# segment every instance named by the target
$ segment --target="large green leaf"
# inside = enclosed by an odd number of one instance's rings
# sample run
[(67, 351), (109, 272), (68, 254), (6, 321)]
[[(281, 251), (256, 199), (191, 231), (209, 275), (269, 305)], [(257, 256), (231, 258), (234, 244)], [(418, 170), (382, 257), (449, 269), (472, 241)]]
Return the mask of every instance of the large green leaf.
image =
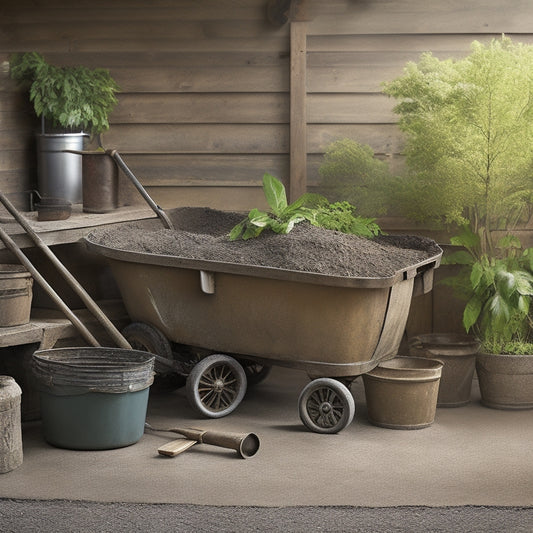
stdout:
[(268, 214), (254, 207), (249, 213), (248, 217), (249, 223), (253, 225), (258, 227), (263, 228), (269, 225), (271, 219)]
[(533, 296), (533, 276), (528, 272), (520, 270), (515, 272), (516, 290), (522, 295), (526, 295)]
[(471, 283), (474, 290), (478, 287), (483, 276), (484, 270), (482, 266), (479, 262), (476, 262), (472, 267), (470, 278)]
[(266, 199), (272, 211), (276, 216), (281, 217), (284, 211), (287, 207), (287, 198), (285, 188), (281, 181), (274, 176), (266, 172), (263, 177), (263, 188)]
[(465, 307), (463, 314), (463, 324), (467, 332), (475, 325), (478, 319), (481, 312), (483, 303), (478, 297), (474, 295), (468, 302)]

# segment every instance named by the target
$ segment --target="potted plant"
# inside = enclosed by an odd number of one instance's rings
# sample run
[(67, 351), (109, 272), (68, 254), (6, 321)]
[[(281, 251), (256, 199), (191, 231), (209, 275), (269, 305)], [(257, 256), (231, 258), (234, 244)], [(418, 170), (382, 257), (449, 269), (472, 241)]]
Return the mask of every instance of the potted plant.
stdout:
[(106, 69), (91, 69), (82, 66), (62, 67), (50, 64), (38, 52), (27, 52), (20, 54), (13, 54), (10, 59), (10, 73), (20, 86), (29, 89), (29, 96), (37, 116), (41, 118), (41, 132), (37, 135), (38, 153), (38, 170), (39, 190), (42, 196), (62, 198), (77, 204), (82, 201), (82, 161), (80, 152), (84, 147), (84, 142), (89, 135), (97, 138), (99, 147), (101, 144), (101, 134), (109, 128), (108, 116), (117, 102), (115, 94), (119, 87)]
[[(397, 199), (407, 215), (419, 220), (434, 220), (459, 232), (450, 242), (458, 248), (445, 258), (445, 262), (464, 266), (463, 274), (449, 280), (466, 300), (462, 322), (467, 332), (474, 332), (483, 343), (477, 364), (483, 403), (493, 407), (528, 408), (533, 406), (533, 354), (520, 355), (521, 369), (517, 379), (522, 385), (511, 386), (513, 393), (505, 393), (505, 401), (487, 399), (485, 383), (489, 358), (494, 359), (511, 375), (512, 357), (503, 354), (530, 338), (529, 308), (533, 289), (533, 250), (523, 248), (516, 234), (517, 225), (530, 219), (533, 193), (533, 82), (530, 73), (533, 68), (533, 46), (514, 43), (505, 36), (486, 45), (474, 42), (469, 56), (459, 60), (439, 60), (430, 53), (424, 53), (418, 63), (409, 62), (402, 76), (385, 85), (384, 92), (400, 101), (394, 110), (400, 115), (399, 127), (407, 134), (406, 157), (409, 177), (398, 182)], [(501, 374), (493, 382), (502, 382)], [(529, 345), (520, 344), (529, 351)]]

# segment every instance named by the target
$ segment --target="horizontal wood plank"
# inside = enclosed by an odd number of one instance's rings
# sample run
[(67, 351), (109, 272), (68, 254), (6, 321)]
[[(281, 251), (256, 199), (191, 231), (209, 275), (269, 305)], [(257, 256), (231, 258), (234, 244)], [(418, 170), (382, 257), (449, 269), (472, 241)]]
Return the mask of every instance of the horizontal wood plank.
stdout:
[(120, 67), (113, 69), (111, 73), (124, 92), (266, 92), (284, 92), (289, 90), (289, 82), (288, 69), (280, 69), (272, 67), (251, 67), (244, 69), (239, 67), (181, 68), (162, 68), (150, 66), (139, 68)]
[(157, 51), (146, 50), (142, 51), (116, 51), (100, 50), (97, 55), (93, 52), (65, 53), (49, 53), (45, 55), (46, 60), (55, 65), (68, 66), (84, 65), (90, 68), (103, 68), (110, 69), (127, 66), (138, 67), (142, 65), (163, 68), (188, 68), (237, 67), (245, 69), (256, 66), (280, 68), (288, 67), (289, 61), (288, 56), (276, 50), (271, 51), (242, 49), (233, 51), (221, 49), (205, 51), (190, 50), (185, 53), (181, 50)]
[[(141, 53), (151, 51), (156, 53), (175, 52), (185, 53), (196, 52), (240, 52), (244, 50), (250, 53), (278, 52), (286, 56), (289, 52), (289, 40), (288, 33), (263, 34), (260, 38), (250, 38), (234, 36), (230, 38), (185, 39), (179, 34), (174, 37), (159, 33), (151, 36), (146, 36), (142, 39), (136, 38), (117, 38), (113, 36), (105, 39), (77, 38), (71, 41), (69, 51), (74, 52), (97, 52), (104, 55), (112, 52)], [(48, 46), (43, 41), (42, 46)]]
[(202, 207), (204, 206), (229, 211), (241, 211), (246, 212), (255, 207), (266, 210), (267, 206), (262, 188), (258, 187), (162, 187), (148, 188), (148, 192), (157, 203), (166, 210), (175, 207)]
[(289, 107), (288, 94), (284, 93), (173, 93), (137, 94), (127, 93), (119, 95), (119, 102), (111, 117), (112, 123), (182, 123), (233, 123), (237, 124), (250, 123), (288, 123), (289, 117)]
[[(81, 14), (79, 19), (73, 19), (61, 21), (55, 20), (44, 24), (40, 22), (26, 22), (22, 14), (10, 23), (6, 31), (8, 38), (21, 41), (31, 36), (33, 40), (59, 39), (66, 40), (104, 39), (113, 39), (117, 34), (129, 39), (151, 39), (157, 34), (174, 35), (182, 39), (231, 38), (247, 38), (278, 35), (282, 35), (288, 30), (272, 28), (266, 21), (260, 20), (241, 21), (237, 19), (205, 20), (198, 20), (184, 21), (174, 19), (148, 20), (123, 18), (119, 20), (107, 20), (105, 16), (105, 10), (101, 10), (99, 19), (88, 23)], [(173, 11), (179, 14), (179, 9)]]
[[(419, 53), (431, 51), (439, 57), (444, 53), (459, 54), (469, 50), (472, 41), (476, 40), (485, 44), (489, 43), (493, 39), (498, 39), (502, 37), (500, 32), (491, 33), (487, 32), (482, 34), (459, 33), (417, 34), (339, 34), (333, 33), (326, 35), (308, 35), (307, 49), (310, 54), (326, 52), (368, 52), (372, 53), (389, 52), (400, 52)], [(518, 42), (533, 43), (533, 35), (528, 33), (520, 33), (513, 32), (506, 34)]]
[(374, 93), (314, 93), (307, 96), (307, 116), (309, 124), (347, 124), (351, 123), (364, 124), (374, 123), (379, 124), (392, 124), (397, 122), (397, 117), (392, 110), (396, 102), (384, 94)]
[(134, 125), (113, 125), (105, 137), (106, 146), (112, 146), (123, 152), (190, 153), (206, 154), (211, 153), (284, 153), (288, 151), (288, 126), (271, 124), (258, 125), (252, 124), (152, 124), (138, 124)]
[(287, 177), (289, 168), (288, 155), (282, 154), (259, 154), (255, 155), (243, 154), (230, 155), (164, 154), (135, 154), (121, 153), (123, 159), (134, 174), (142, 183), (148, 186), (252, 186), (261, 186), (262, 175), (267, 172), (280, 177)]
[[(123, 152), (158, 153), (216, 153), (220, 154), (261, 153), (279, 154), (288, 152), (289, 133), (286, 125), (260, 125), (232, 124), (206, 125), (202, 124), (174, 125), (160, 124), (162, 125), (114, 125), (105, 136), (106, 146), (112, 146)], [(327, 126), (311, 124), (308, 128), (308, 153), (322, 153), (332, 141), (342, 138), (352, 138), (362, 143), (371, 145), (375, 151), (382, 153), (397, 153), (403, 145), (402, 135), (394, 125), (388, 124), (383, 125), (331, 124)]]
[(499, 33), (514, 32), (529, 33), (533, 19), (533, 5), (527, 0), (507, 0), (504, 6), (500, 0), (478, 0), (474, 2), (465, 2), (461, 0), (445, 0), (438, 2), (429, 2), (425, 0), (382, 0), (367, 2), (347, 2), (344, 16), (324, 14), (313, 19), (309, 24), (309, 35), (338, 34), (401, 34), (490, 33)]

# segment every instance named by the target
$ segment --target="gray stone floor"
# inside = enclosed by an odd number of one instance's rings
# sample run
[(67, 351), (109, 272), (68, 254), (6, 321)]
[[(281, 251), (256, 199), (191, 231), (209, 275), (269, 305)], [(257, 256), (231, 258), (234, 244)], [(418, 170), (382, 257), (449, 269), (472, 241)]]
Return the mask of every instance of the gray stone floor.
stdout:
[(40, 422), (23, 424), (24, 463), (16, 470), (0, 476), (0, 498), (19, 499), (160, 503), (218, 506), (350, 506), (359, 507), (438, 506), (533, 506), (533, 411), (498, 411), (481, 406), (475, 384), (470, 405), (452, 409), (438, 409), (434, 425), (424, 429), (411, 431), (392, 430), (373, 426), (367, 421), (363, 386), (360, 379), (352, 387), (358, 410), (353, 423), (338, 435), (320, 435), (307, 431), (298, 419), (297, 398), (308, 378), (301, 372), (276, 368), (264, 382), (251, 389), (237, 411), (225, 418), (216, 420), (198, 419), (187, 403), (184, 390), (150, 397), (148, 419), (154, 425), (187, 426), (259, 434), (261, 447), (257, 455), (247, 460), (238, 458), (235, 452), (198, 444), (180, 456), (170, 458), (157, 455), (157, 447), (174, 438), (167, 434), (145, 434), (138, 443), (125, 448), (106, 451), (73, 451), (52, 447), (43, 440)]

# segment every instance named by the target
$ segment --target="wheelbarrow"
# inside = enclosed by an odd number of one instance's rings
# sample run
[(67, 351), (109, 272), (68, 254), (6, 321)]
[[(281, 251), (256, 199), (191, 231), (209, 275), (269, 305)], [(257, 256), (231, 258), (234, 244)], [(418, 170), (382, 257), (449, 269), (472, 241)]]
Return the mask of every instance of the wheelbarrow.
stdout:
[[(230, 414), (243, 400), (248, 380), (257, 381), (274, 365), (302, 370), (312, 379), (302, 391), (298, 403), (300, 417), (306, 428), (319, 433), (335, 433), (345, 428), (354, 418), (355, 405), (349, 386), (356, 377), (370, 371), (382, 361), (396, 356), (405, 328), (413, 291), (427, 292), (432, 289), (433, 271), (440, 263), (442, 250), (420, 262), (397, 271), (391, 277), (379, 278), (334, 276), (226, 262), (203, 260), (118, 249), (99, 241), (97, 230), (85, 238), (89, 250), (108, 259), (132, 323), (123, 332), (131, 344), (156, 354), (156, 364), (184, 377), (188, 402), (205, 417), (217, 418)], [(147, 221), (143, 232), (161, 228), (153, 221)], [(190, 347), (191, 358), (176, 348)], [(168, 212), (171, 221), (177, 209)]]

